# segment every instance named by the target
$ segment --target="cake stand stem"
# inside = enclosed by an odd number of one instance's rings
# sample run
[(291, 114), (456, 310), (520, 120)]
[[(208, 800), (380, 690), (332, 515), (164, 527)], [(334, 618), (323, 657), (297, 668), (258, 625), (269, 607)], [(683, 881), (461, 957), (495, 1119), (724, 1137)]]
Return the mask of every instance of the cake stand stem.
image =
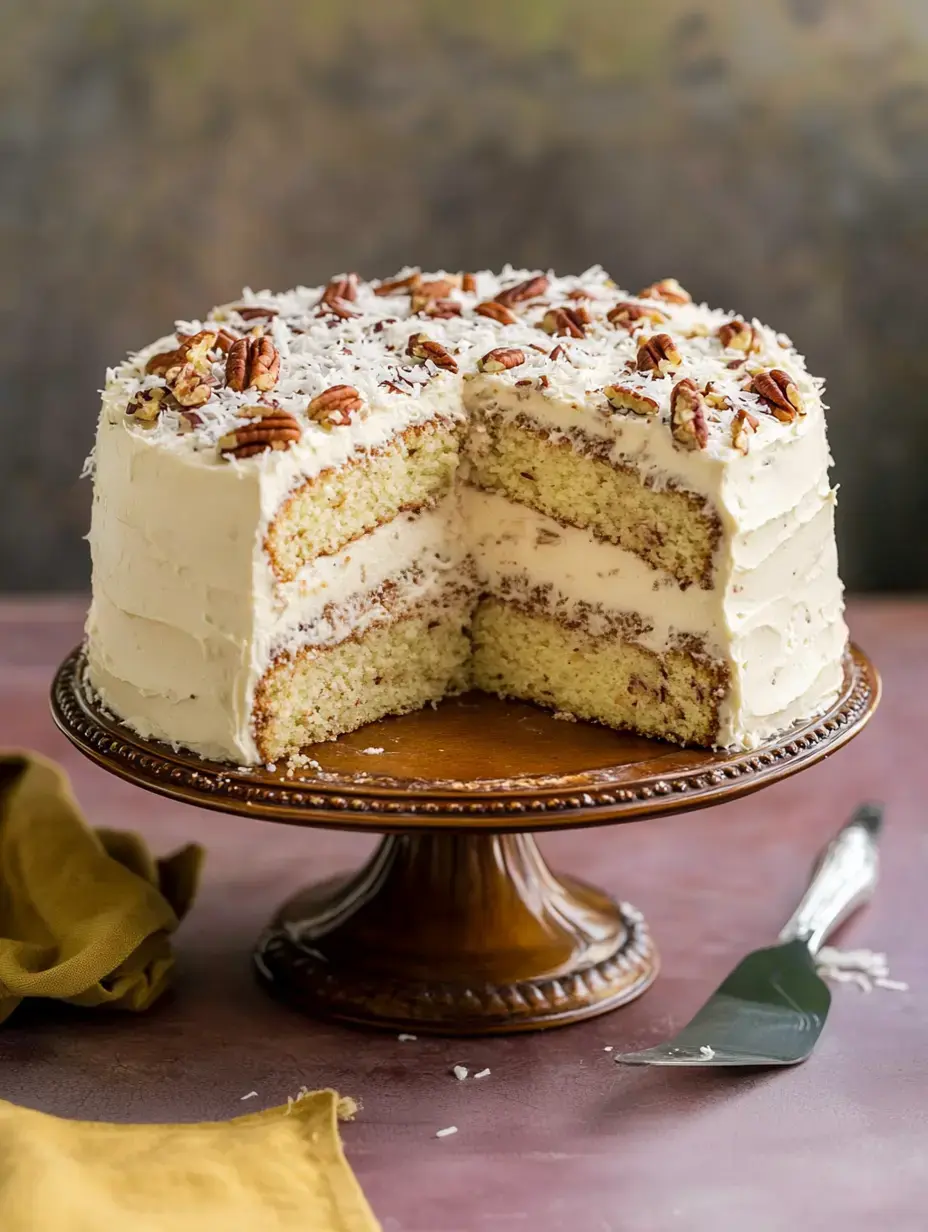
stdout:
[(386, 836), (359, 873), (312, 886), (285, 904), (260, 941), (256, 957), (259, 973), (275, 992), (312, 1014), (367, 1026), (449, 1034), (482, 1034), (564, 1025), (608, 1010), (640, 994), (655, 977), (658, 959), (640, 914), (581, 881), (554, 876), (531, 835), (500, 835), (420, 832)]

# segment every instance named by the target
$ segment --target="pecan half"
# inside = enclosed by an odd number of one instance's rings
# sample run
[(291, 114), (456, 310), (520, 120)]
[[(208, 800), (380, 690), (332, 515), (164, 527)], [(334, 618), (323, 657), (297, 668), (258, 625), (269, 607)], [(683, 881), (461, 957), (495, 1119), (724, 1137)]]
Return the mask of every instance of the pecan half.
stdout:
[(221, 354), (227, 355), (233, 343), (238, 335), (233, 333), (224, 327), (217, 331), (215, 347)]
[(186, 362), (191, 363), (200, 374), (207, 375), (211, 372), (210, 353), (216, 346), (219, 332), (205, 328), (186, 340)]
[(220, 454), (226, 457), (233, 457), (242, 460), (270, 450), (281, 451), (288, 449), (301, 438), (300, 425), (294, 416), (288, 412), (273, 408), (251, 406), (243, 407), (241, 413), (245, 415), (260, 417), (258, 422), (243, 424), (221, 438), (218, 443)]
[(506, 306), (496, 301), (485, 301), (475, 306), (475, 314), (492, 319), (503, 325), (509, 325), (518, 323), (518, 317)]
[(162, 352), (150, 357), (145, 366), (144, 373), (162, 376), (170, 369), (181, 365), (185, 360), (186, 346), (182, 344), (177, 348), (167, 352)]
[(462, 306), (458, 301), (450, 299), (439, 299), (430, 302), (421, 310), (423, 315), (433, 319), (449, 319), (462, 315)]
[(179, 335), (179, 345), (174, 350), (153, 355), (146, 363), (145, 373), (165, 376), (169, 369), (180, 367), (187, 363), (192, 363), (200, 373), (209, 373), (209, 352), (216, 346), (217, 332), (206, 328), (193, 335)]
[(189, 434), (202, 425), (203, 419), (195, 410), (186, 408), (179, 408), (180, 421), (179, 428), (181, 434)]
[(753, 376), (750, 388), (761, 399), (769, 413), (782, 422), (791, 422), (798, 416), (805, 414), (799, 390), (788, 373), (781, 369), (762, 370)]
[(413, 313), (423, 312), (433, 301), (447, 299), (455, 289), (459, 287), (460, 281), (455, 275), (442, 278), (420, 281), (411, 293), (411, 301), (410, 306)]
[(640, 390), (631, 387), (613, 384), (605, 386), (603, 392), (610, 404), (617, 409), (628, 409), (639, 415), (653, 415), (659, 412), (659, 405), (657, 401)]
[(458, 369), (457, 362), (447, 349), (440, 344), (419, 333), (414, 333), (409, 337), (406, 354), (414, 358), (422, 361), (431, 361), (436, 367), (456, 373)]
[(312, 399), (308, 406), (307, 411), (311, 419), (327, 429), (350, 424), (352, 417), (360, 411), (363, 404), (362, 399), (357, 389), (350, 385), (340, 384), (328, 388)]
[(439, 299), (447, 297), (452, 291), (460, 288), (461, 278), (457, 275), (448, 275), (441, 278), (423, 281), (419, 285), (417, 289), (418, 293), (430, 299)]
[(607, 320), (616, 327), (623, 327), (631, 331), (644, 321), (648, 321), (654, 324), (661, 324), (667, 320), (666, 314), (657, 309), (625, 301), (620, 301), (607, 314)]
[(703, 393), (708, 405), (713, 408), (723, 410), (728, 409), (732, 406), (730, 397), (726, 394), (716, 389), (715, 383), (710, 381), (704, 386)]
[(247, 321), (259, 319), (272, 319), (280, 313), (277, 308), (254, 305), (248, 305), (246, 306), (236, 306), (230, 310), (235, 312), (243, 319)]
[(717, 335), (723, 348), (736, 350), (748, 354), (760, 349), (760, 340), (756, 328), (739, 318), (734, 318), (718, 327)]
[(267, 336), (237, 338), (232, 344), (227, 355), (225, 376), (227, 388), (237, 392), (253, 387), (265, 392), (273, 388), (277, 383), (280, 367), (280, 358), (278, 350)]
[(358, 274), (350, 273), (343, 277), (330, 280), (323, 292), (317, 304), (321, 315), (328, 313), (342, 319), (347, 319), (359, 315), (349, 307), (350, 303), (355, 301), (357, 297)]
[(462, 290), (468, 293), (476, 293), (477, 289), (477, 283), (476, 276), (472, 273), (464, 273), (462, 276)]
[(124, 413), (129, 417), (134, 418), (136, 422), (151, 425), (156, 422), (162, 410), (169, 404), (170, 392), (166, 387), (154, 387), (137, 391), (129, 400)]
[(653, 371), (663, 376), (682, 363), (682, 357), (671, 337), (665, 333), (659, 333), (644, 340), (638, 349), (636, 361), (638, 371)]
[(584, 308), (557, 307), (546, 311), (541, 323), (541, 328), (550, 335), (580, 338), (585, 337), (585, 326), (589, 320), (589, 315)]
[(417, 286), (421, 280), (421, 273), (417, 271), (406, 276), (382, 281), (373, 289), (376, 296), (385, 296), (408, 290), (410, 291)]
[(750, 438), (756, 431), (759, 425), (759, 420), (747, 410), (742, 408), (737, 411), (732, 421), (731, 430), (731, 439), (732, 447), (743, 455), (748, 454)]
[(537, 275), (513, 286), (500, 291), (495, 297), (496, 302), (508, 307), (520, 302), (539, 297), (544, 294), (548, 287), (549, 281), (546, 275)]
[(498, 373), (519, 366), (525, 362), (525, 355), (523, 351), (517, 348), (495, 348), (490, 351), (478, 361), (478, 366), (481, 371), (489, 373)]
[(167, 370), (165, 379), (172, 395), (181, 406), (190, 407), (203, 405), (210, 400), (215, 382), (213, 376), (205, 376), (191, 361)]
[(673, 278), (665, 278), (647, 286), (638, 292), (638, 298), (645, 299), (657, 299), (676, 304), (684, 304), (692, 302), (690, 294)]
[(672, 435), (678, 443), (689, 449), (704, 449), (708, 441), (708, 429), (705, 412), (705, 398), (693, 380), (685, 377), (674, 386), (670, 397)]

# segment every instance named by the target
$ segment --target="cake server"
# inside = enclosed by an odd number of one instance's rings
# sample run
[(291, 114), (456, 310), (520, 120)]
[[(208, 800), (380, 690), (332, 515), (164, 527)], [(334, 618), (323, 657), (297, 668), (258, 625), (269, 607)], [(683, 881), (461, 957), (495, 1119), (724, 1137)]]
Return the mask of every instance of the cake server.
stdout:
[(882, 806), (864, 803), (817, 858), (805, 896), (779, 936), (779, 944), (750, 953), (724, 981), (686, 1027), (667, 1042), (641, 1051), (618, 1054), (616, 1062), (633, 1065), (720, 1066), (775, 1066), (799, 1063), (810, 1055), (825, 1024), (831, 1000), (830, 991), (816, 970), (815, 955), (829, 934), (872, 896), (878, 877), (877, 841), (882, 823)]

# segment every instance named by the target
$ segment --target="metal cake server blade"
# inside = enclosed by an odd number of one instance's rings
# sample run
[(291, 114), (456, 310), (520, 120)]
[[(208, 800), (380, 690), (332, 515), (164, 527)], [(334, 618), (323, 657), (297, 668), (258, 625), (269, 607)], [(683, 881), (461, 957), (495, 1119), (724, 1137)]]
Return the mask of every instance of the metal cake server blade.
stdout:
[(865, 803), (817, 858), (805, 896), (773, 946), (755, 951), (742, 960), (685, 1028), (667, 1042), (641, 1051), (617, 1054), (616, 1063), (635, 1065), (691, 1066), (773, 1066), (797, 1064), (809, 1057), (824, 1027), (831, 1001), (830, 991), (815, 969), (815, 955), (829, 934), (872, 896), (878, 879), (878, 839), (882, 822), (882, 806)]

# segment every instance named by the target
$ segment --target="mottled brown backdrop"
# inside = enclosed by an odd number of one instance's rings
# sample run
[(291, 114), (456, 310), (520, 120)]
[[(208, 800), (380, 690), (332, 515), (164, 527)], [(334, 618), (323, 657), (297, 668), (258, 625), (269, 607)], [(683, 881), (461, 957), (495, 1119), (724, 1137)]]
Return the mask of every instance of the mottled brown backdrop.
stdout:
[(0, 232), (4, 326), (0, 336), (0, 582), (6, 590), (86, 586), (88, 485), (76, 479), (91, 438), (105, 365), (185, 316), (233, 296), (240, 289), (319, 281), (346, 267), (381, 276), (408, 261), (459, 269), (515, 262), (567, 271), (601, 261), (625, 287), (674, 274), (699, 298), (758, 315), (791, 334), (828, 381), (832, 439), (841, 486), (840, 530), (846, 580), (856, 589), (928, 586), (928, 406), (928, 3), (919, 0), (355, 0), (5, 0), (0, 45)]

